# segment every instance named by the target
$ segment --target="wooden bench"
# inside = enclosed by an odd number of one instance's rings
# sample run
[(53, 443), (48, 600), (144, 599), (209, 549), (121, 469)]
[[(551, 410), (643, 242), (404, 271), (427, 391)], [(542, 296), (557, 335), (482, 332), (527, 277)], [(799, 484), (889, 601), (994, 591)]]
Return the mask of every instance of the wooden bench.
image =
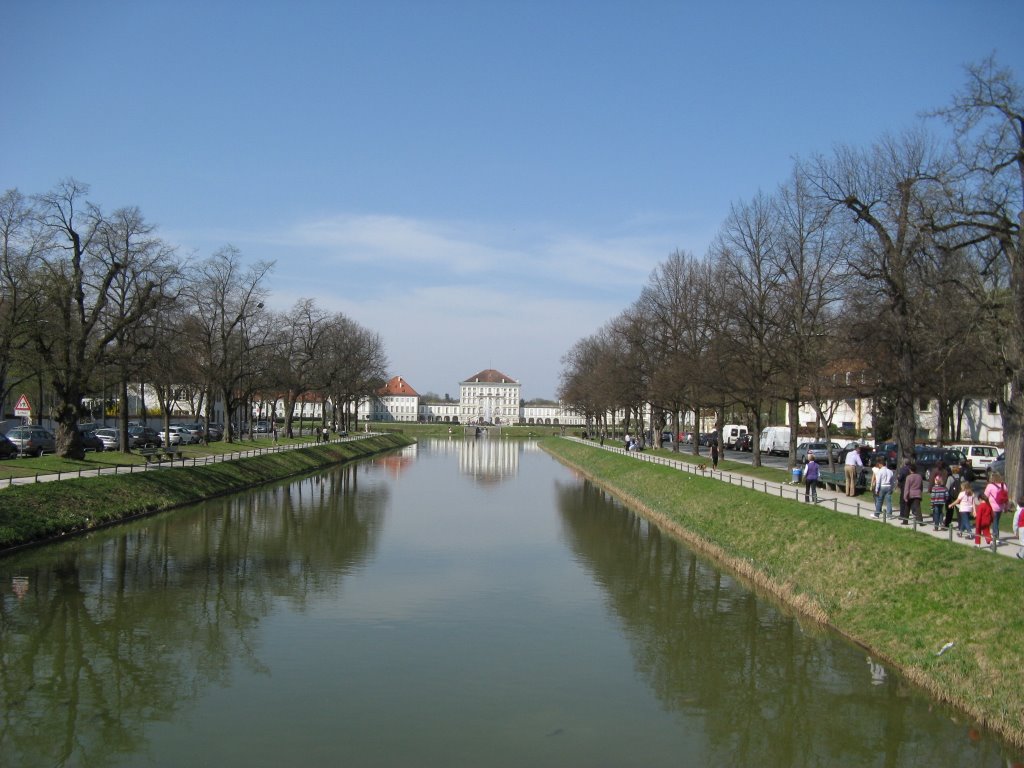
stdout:
[(177, 446), (168, 446), (163, 448), (157, 447), (143, 447), (138, 450), (139, 455), (145, 457), (147, 463), (154, 462), (160, 462), (163, 457), (173, 460), (181, 458), (182, 454), (181, 448)]
[(142, 447), (138, 449), (139, 455), (145, 457), (147, 463), (154, 461), (159, 462), (160, 459), (161, 449), (156, 447)]
[[(839, 470), (832, 472), (823, 469), (819, 473), (819, 483), (825, 486), (826, 489), (838, 491), (845, 490), (846, 485), (845, 470)], [(856, 486), (856, 490), (868, 490), (870, 483), (871, 473), (869, 468), (862, 468), (857, 477)]]

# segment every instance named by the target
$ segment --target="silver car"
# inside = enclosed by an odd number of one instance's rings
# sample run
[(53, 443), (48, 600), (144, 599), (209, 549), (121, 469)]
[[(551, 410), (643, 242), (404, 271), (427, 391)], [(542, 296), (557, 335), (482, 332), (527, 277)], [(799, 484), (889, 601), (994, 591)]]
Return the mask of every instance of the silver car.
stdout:
[(18, 448), (19, 455), (26, 456), (40, 456), (45, 452), (53, 453), (56, 449), (56, 443), (55, 436), (47, 430), (38, 426), (21, 426), (10, 430), (7, 434), (8, 439)]
[(120, 450), (120, 441), (118, 429), (113, 428), (101, 428), (94, 431), (95, 435), (103, 442), (105, 450)]

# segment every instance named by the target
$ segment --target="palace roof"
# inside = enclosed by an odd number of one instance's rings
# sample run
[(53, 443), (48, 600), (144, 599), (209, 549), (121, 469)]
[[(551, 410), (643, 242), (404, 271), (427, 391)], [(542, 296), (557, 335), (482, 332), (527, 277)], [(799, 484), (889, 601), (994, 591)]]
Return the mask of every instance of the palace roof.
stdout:
[(518, 384), (519, 382), (494, 369), (486, 369), (464, 380), (461, 384), (481, 383), (494, 384)]
[(383, 387), (377, 390), (378, 396), (404, 396), (417, 397), (420, 395), (400, 376), (395, 376)]

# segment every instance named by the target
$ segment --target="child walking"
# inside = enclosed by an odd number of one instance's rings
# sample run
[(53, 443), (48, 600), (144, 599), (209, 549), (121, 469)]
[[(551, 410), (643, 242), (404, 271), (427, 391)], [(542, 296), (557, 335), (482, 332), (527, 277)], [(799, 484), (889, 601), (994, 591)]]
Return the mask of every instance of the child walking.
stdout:
[(930, 499), (934, 531), (939, 531), (943, 525), (948, 497), (948, 492), (945, 481), (944, 475), (940, 472), (936, 472), (933, 478), (932, 485), (930, 491)]
[(974, 512), (975, 506), (975, 499), (973, 491), (968, 483), (961, 486), (960, 493), (952, 503), (950, 507), (956, 507), (958, 511), (958, 518), (959, 524), (958, 537), (969, 537), (973, 536), (971, 517)]
[(975, 520), (976, 524), (975, 537), (975, 547), (981, 547), (981, 536), (984, 535), (986, 540), (986, 544), (990, 545), (992, 542), (991, 526), (993, 521), (993, 510), (984, 492), (979, 492), (975, 504)]

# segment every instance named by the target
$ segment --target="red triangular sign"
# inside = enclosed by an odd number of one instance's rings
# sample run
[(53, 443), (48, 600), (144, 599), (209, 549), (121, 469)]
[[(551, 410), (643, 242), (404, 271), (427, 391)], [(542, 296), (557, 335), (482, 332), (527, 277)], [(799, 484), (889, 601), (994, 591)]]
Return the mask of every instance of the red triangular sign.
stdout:
[(22, 394), (19, 398), (15, 406), (15, 411), (31, 411), (31, 407), (26, 394)]

